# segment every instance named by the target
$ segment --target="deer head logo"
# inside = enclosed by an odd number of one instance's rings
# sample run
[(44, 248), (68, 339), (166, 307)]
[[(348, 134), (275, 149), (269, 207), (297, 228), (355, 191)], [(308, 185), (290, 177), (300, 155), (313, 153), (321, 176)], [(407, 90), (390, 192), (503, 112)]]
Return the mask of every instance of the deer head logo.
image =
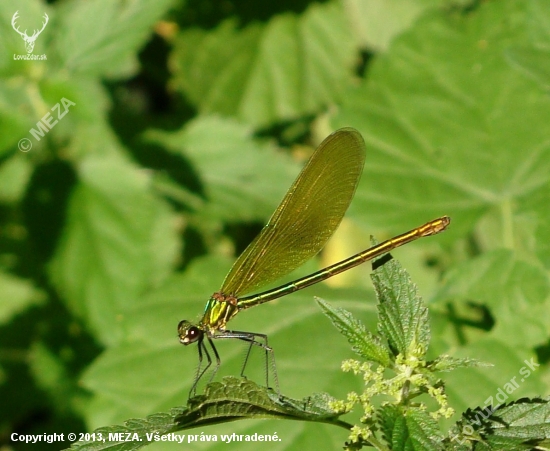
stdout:
[(37, 38), (44, 29), (50, 19), (46, 13), (44, 15), (44, 21), (40, 30), (34, 30), (32, 36), (28, 36), (26, 33), (27, 29), (22, 33), (16, 25), (16, 21), (18, 17), (18, 10), (13, 16), (11, 23), (14, 30), (19, 33), (25, 42), (25, 45), (27, 53), (32, 53), (33, 51), (35, 42)]

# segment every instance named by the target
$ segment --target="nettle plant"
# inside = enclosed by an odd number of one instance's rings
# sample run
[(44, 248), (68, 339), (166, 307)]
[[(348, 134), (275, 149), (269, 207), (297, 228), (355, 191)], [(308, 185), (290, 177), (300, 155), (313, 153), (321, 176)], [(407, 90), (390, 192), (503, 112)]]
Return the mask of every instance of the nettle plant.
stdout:
[[(125, 425), (100, 428), (90, 434), (92, 441), (75, 443), (71, 449), (82, 450), (124, 449), (132, 450), (162, 439), (165, 435), (219, 423), (244, 419), (281, 419), (325, 423), (348, 429), (349, 435), (343, 449), (357, 450), (367, 446), (380, 450), (544, 450), (550, 447), (550, 407), (548, 398), (522, 399), (507, 404), (468, 409), (448, 432), (442, 431), (438, 419), (451, 417), (455, 410), (448, 404), (444, 381), (439, 377), (440, 373), (466, 367), (490, 365), (476, 360), (442, 355), (433, 360), (427, 360), (430, 333), (428, 312), (408, 274), (391, 256), (387, 255), (374, 262), (372, 277), (378, 301), (378, 332), (373, 333), (347, 310), (333, 307), (324, 300), (317, 299), (320, 308), (349, 343), (359, 358), (344, 360), (342, 370), (362, 378), (364, 385), (362, 393), (350, 392), (343, 401), (324, 393), (317, 393), (300, 400), (289, 398), (244, 378), (227, 377), (207, 385), (204, 394), (192, 397), (186, 406), (172, 409), (169, 413), (158, 413), (143, 419), (128, 420)], [(227, 443), (247, 441), (282, 441), (276, 434), (264, 436), (245, 435), (207, 435), (201, 430), (170, 438), (181, 443), (214, 441)], [(359, 408), (363, 412), (358, 425), (349, 423), (340, 418)]]

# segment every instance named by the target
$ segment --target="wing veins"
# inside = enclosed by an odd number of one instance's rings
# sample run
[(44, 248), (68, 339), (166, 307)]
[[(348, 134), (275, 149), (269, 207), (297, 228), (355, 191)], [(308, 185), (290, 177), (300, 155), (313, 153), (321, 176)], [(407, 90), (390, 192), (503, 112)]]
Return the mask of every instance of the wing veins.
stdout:
[(343, 128), (335, 132), (325, 139), (313, 154), (263, 229), (239, 257), (226, 277), (221, 289), (223, 293), (240, 296), (272, 282), (291, 272), (320, 251), (339, 225), (353, 197), (362, 172), (365, 156), (365, 145), (360, 133), (351, 128)]

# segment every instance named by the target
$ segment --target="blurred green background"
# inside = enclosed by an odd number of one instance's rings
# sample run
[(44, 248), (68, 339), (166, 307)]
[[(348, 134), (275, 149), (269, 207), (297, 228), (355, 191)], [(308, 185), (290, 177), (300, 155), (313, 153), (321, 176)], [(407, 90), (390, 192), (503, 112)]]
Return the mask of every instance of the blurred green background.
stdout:
[[(359, 129), (367, 143), (367, 160), (361, 183), (343, 225), (321, 256), (298, 271), (301, 275), (368, 247), (370, 233), (380, 240), (447, 213), (453, 220), (449, 231), (393, 252), (412, 276), (430, 309), (432, 333), (431, 353), (479, 358), (494, 364), (492, 368), (460, 370), (445, 376), (451, 405), (460, 411), (483, 404), (516, 377), (517, 386), (506, 399), (550, 394), (550, 30), (550, 4), (545, 0), (468, 1), (464, 0), (193, 1), (37, 1), (0, 2), (0, 450), (63, 449), (69, 442), (27, 445), (10, 441), (11, 434), (78, 433), (185, 404), (197, 362), (196, 349), (179, 346), (176, 331), (178, 321), (198, 318), (209, 295), (218, 289), (232, 262), (261, 228), (316, 145), (334, 129), (348, 125)], [(339, 370), (340, 361), (353, 355), (347, 344), (314, 304), (314, 294), (350, 310), (375, 329), (376, 309), (367, 264), (328, 285), (317, 286), (242, 314), (231, 323), (233, 329), (267, 333), (276, 352), (282, 393), (299, 399), (319, 390), (340, 398), (361, 383)], [(195, 433), (277, 433), (282, 441), (275, 445), (258, 443), (186, 445), (185, 449), (340, 449), (347, 432), (325, 425), (275, 421), (247, 421), (203, 428)], [(246, 348), (237, 343), (219, 343), (224, 365), (221, 374), (237, 374)], [(26, 44), (11, 24), (17, 10), (16, 26), (30, 34), (49, 18), (32, 51), (40, 60), (23, 60)], [(520, 372), (528, 360), (539, 363), (526, 378)], [(182, 444), (153, 444), (149, 449), (181, 449)], [(250, 365), (259, 369), (250, 377), (262, 382), (261, 365)]]

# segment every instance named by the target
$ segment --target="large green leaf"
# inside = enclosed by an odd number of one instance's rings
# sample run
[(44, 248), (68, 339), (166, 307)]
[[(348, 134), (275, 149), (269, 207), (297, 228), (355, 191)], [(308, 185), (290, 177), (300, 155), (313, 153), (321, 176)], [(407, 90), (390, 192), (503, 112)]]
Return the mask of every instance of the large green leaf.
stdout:
[(346, 0), (344, 4), (346, 13), (354, 31), (358, 36), (363, 47), (376, 51), (382, 51), (387, 49), (393, 38), (409, 28), (420, 15), (428, 9), (445, 4), (448, 0)]
[(173, 262), (178, 247), (171, 215), (165, 203), (151, 194), (148, 177), (119, 159), (90, 157), (82, 162), (79, 171), (81, 181), (71, 199), (66, 230), (51, 265), (51, 276), (57, 288), (72, 311), (84, 318), (103, 343), (115, 343), (123, 337), (121, 326), (121, 315), (134, 304), (145, 290), (165, 279)]
[(174, 133), (158, 132), (149, 132), (146, 136), (150, 139), (163, 144), (175, 153), (183, 156), (191, 161), (204, 188), (204, 196), (206, 201), (198, 206), (197, 211), (204, 220), (220, 219), (232, 222), (247, 220), (264, 220), (277, 206), (290, 186), (298, 168), (289, 159), (275, 153), (274, 147), (268, 143), (253, 139), (251, 128), (231, 120), (215, 117), (201, 117), (189, 123), (179, 131)]
[(339, 414), (334, 412), (329, 406), (331, 399), (328, 395), (318, 394), (299, 400), (280, 396), (245, 379), (227, 377), (221, 382), (212, 383), (207, 386), (204, 394), (190, 399), (185, 407), (174, 408), (168, 413), (161, 413), (149, 416), (145, 419), (134, 419), (126, 421), (124, 426), (103, 427), (94, 431), (98, 439), (73, 445), (70, 449), (91, 451), (110, 450), (135, 450), (153, 442), (167, 440), (179, 443), (206, 442), (222, 442), (226, 444), (234, 442), (283, 442), (276, 432), (269, 435), (255, 433), (246, 435), (236, 434), (213, 434), (205, 436), (204, 432), (197, 434), (192, 433), (175, 437), (174, 433), (183, 430), (245, 419), (275, 419), (296, 420), (327, 423), (349, 429), (350, 425), (338, 419)]
[(61, 67), (65, 70), (86, 75), (105, 74), (111, 76), (127, 75), (137, 69), (136, 52), (143, 46), (155, 23), (174, 4), (173, 0), (139, 3), (104, 0), (95, 0), (88, 2), (68, 2), (60, 9), (54, 44), (55, 51), (59, 54)]
[(549, 62), (550, 52), (550, 10), (547, 3), (543, 0), (528, 0), (529, 7), (528, 11), (527, 22), (529, 27), (530, 43), (523, 45), (514, 45), (507, 49), (506, 54), (513, 66), (519, 69), (522, 73), (538, 82), (544, 90), (550, 86), (550, 66)]
[(456, 233), (471, 228), (476, 218), (489, 211), (497, 211), (506, 222), (509, 203), (521, 199), (550, 180), (550, 147), (545, 127), (550, 119), (550, 103), (535, 84), (510, 67), (502, 52), (511, 45), (525, 40), (525, 1), (484, 2), (473, 15), (433, 14), (423, 18), (408, 32), (396, 39), (388, 52), (373, 63), (368, 78), (358, 87), (349, 91), (333, 123), (337, 127), (348, 125), (356, 127), (363, 135), (369, 150), (363, 179), (351, 208), (363, 221), (403, 226), (445, 213), (453, 217), (453, 228)]
[(550, 331), (550, 324), (546, 315), (550, 306), (550, 281), (546, 272), (530, 262), (518, 259), (512, 251), (500, 250), (486, 253), (477, 258), (467, 261), (456, 267), (447, 275), (445, 283), (438, 294), (437, 299), (447, 301), (451, 299), (468, 300), (488, 306), (497, 318), (497, 323), (493, 332), (507, 341), (522, 346), (536, 346), (545, 342)]
[(222, 23), (214, 32), (193, 29), (182, 33), (177, 40), (172, 62), (176, 84), (202, 113), (218, 113), (234, 116), (257, 126), (262, 126), (314, 113), (321, 107), (338, 99), (351, 81), (355, 49), (355, 43), (341, 5), (334, 1), (323, 4), (314, 4), (301, 16), (286, 14), (274, 18), (265, 25), (253, 24), (239, 31), (234, 20)]

